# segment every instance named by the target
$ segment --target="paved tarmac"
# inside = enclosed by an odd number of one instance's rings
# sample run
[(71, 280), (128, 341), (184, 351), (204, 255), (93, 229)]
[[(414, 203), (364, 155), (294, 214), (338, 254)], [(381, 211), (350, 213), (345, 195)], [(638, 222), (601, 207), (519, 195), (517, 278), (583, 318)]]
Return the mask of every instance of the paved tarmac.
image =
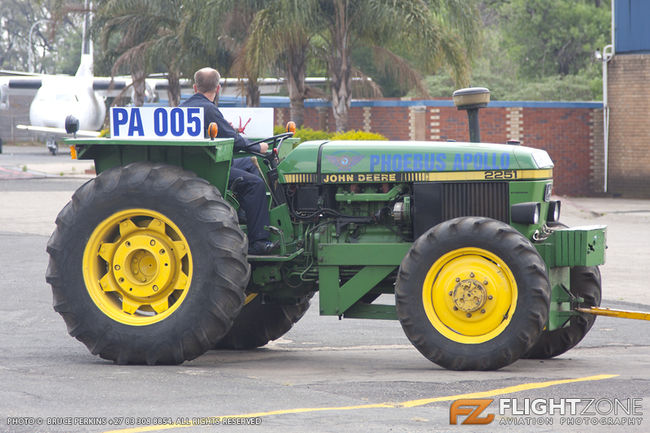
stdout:
[[(213, 351), (177, 367), (117, 366), (91, 355), (81, 343), (68, 336), (62, 318), (52, 310), (51, 291), (43, 279), (48, 258), (44, 250), (57, 214), (77, 188), (92, 175), (84, 174), (90, 167), (86, 161), (71, 161), (64, 155), (50, 156), (44, 147), (4, 148), (0, 158), (0, 292), (3, 300), (0, 310), (0, 432), (129, 432), (161, 431), (216, 432), (224, 431), (341, 432), (519, 431), (546, 432), (567, 431), (650, 432), (650, 323), (601, 317), (578, 347), (551, 361), (521, 360), (497, 372), (451, 372), (431, 364), (410, 345), (397, 322), (319, 317), (317, 296), (307, 314), (287, 335), (263, 348), (251, 351)], [(601, 198), (563, 198), (563, 221), (569, 225), (608, 224), (608, 263), (602, 267), (604, 306), (650, 311), (646, 274), (650, 263), (650, 201)], [(499, 405), (512, 403), (511, 398), (523, 406), (526, 398), (549, 402), (578, 397), (582, 411), (590, 399), (600, 405), (581, 416), (499, 414)], [(489, 426), (449, 425), (450, 404), (458, 398), (495, 399), (483, 415), (494, 414), (495, 418)], [(233, 415), (253, 425), (215, 425), (216, 417)], [(608, 404), (637, 404), (641, 407), (627, 414), (620, 408), (615, 416)], [(609, 419), (627, 424), (607, 425)]]

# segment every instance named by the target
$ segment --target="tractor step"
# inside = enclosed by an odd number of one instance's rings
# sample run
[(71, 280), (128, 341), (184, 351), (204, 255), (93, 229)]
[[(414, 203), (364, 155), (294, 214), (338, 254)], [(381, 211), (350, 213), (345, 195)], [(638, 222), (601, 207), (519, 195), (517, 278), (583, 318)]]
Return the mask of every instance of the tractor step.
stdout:
[(304, 248), (302, 248), (289, 255), (248, 255), (248, 261), (271, 261), (275, 262), (282, 261), (288, 261), (292, 260), (304, 252)]
[(650, 321), (650, 313), (646, 312), (626, 311), (606, 308), (596, 307), (592, 307), (588, 308), (577, 308), (577, 311), (584, 313), (612, 317), (632, 319), (641, 320), (646, 320)]

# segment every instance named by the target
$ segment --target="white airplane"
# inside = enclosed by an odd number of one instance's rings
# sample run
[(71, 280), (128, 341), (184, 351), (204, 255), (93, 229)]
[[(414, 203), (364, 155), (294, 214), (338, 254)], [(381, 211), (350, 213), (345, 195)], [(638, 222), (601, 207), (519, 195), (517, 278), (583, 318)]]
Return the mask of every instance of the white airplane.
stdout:
[[(76, 136), (98, 136), (104, 123), (106, 111), (106, 98), (120, 96), (132, 81), (131, 77), (95, 77), (93, 73), (93, 61), (92, 42), (87, 31), (90, 26), (91, 13), (85, 15), (83, 25), (81, 62), (75, 75), (52, 75), (0, 70), (0, 109), (9, 109), (9, 95), (34, 95), (29, 112), (30, 125), (16, 125), (17, 128), (45, 136), (47, 149), (54, 155), (58, 152), (57, 138), (66, 137), (65, 124), (66, 117), (71, 115), (79, 120), (79, 129)], [(147, 102), (154, 102), (168, 87), (168, 80), (163, 77), (146, 78)], [(240, 94), (243, 80), (235, 78), (221, 80), (223, 96), (234, 96)], [(268, 78), (260, 80), (260, 90), (262, 94), (278, 94), (284, 80)], [(181, 98), (187, 97), (193, 93), (192, 80), (184, 79), (181, 82)], [(88, 0), (85, 8), (89, 10)]]
[(75, 76), (63, 75), (34, 75), (6, 76), (0, 77), (0, 101), (8, 105), (8, 93), (29, 93), (35, 91), (35, 95), (30, 107), (29, 115), (30, 125), (17, 125), (18, 128), (46, 135), (46, 145), (52, 154), (56, 154), (58, 147), (55, 137), (65, 135), (65, 119), (68, 115), (72, 115), (79, 119), (80, 127), (79, 136), (99, 136), (98, 130), (103, 126), (106, 110), (105, 98), (99, 95), (94, 88), (92, 44), (88, 34), (90, 15), (84, 17), (82, 32), (82, 46), (81, 61)]

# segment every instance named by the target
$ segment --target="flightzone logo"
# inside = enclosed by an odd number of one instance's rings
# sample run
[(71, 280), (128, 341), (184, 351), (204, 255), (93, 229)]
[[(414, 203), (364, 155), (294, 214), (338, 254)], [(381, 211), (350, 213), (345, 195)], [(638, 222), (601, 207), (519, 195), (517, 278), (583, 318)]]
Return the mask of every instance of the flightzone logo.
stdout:
[(450, 424), (457, 424), (459, 415), (464, 417), (462, 424), (476, 425), (489, 424), (494, 420), (495, 416), (494, 414), (489, 414), (485, 416), (480, 416), (483, 412), (493, 401), (492, 399), (461, 399), (453, 402), (450, 407)]
[(534, 399), (526, 398), (499, 398), (498, 403), (498, 416), (494, 412), (493, 399), (461, 399), (453, 401), (449, 410), (449, 425), (487, 425), (497, 420), (499, 425), (525, 426), (538, 425), (585, 426), (591, 425), (595, 426), (618, 425), (640, 426), (643, 421), (642, 398), (538, 398)]

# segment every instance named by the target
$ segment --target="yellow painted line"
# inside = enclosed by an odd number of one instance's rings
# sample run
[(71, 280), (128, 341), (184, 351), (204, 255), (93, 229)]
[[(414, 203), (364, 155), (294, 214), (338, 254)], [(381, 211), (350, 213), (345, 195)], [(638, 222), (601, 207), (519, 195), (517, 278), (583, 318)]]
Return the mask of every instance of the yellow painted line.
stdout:
[(563, 384), (601, 380), (617, 377), (618, 375), (605, 374), (572, 379), (556, 380), (552, 381), (528, 383), (481, 392), (469, 393), (455, 396), (431, 398), (427, 399), (413, 400), (402, 403), (400, 407), (413, 407), (420, 406), (436, 402), (472, 398), (484, 398), (498, 395), (515, 393), (535, 389), (539, 389)]
[[(290, 414), (332, 411), (345, 411), (365, 409), (388, 408), (408, 408), (426, 405), (431, 403), (471, 398), (483, 398), (520, 392), (528, 390), (545, 388), (565, 384), (609, 379), (619, 376), (615, 374), (603, 374), (578, 378), (528, 383), (485, 391), (422, 399), (394, 403), (389, 402), (351, 406), (304, 408), (289, 409), (233, 415), (210, 417), (196, 417), (200, 418), (220, 419), (229, 418), (251, 418)], [(107, 431), (103, 433), (139, 433), (197, 426), (202, 424), (169, 424), (171, 425), (145, 426)]]

